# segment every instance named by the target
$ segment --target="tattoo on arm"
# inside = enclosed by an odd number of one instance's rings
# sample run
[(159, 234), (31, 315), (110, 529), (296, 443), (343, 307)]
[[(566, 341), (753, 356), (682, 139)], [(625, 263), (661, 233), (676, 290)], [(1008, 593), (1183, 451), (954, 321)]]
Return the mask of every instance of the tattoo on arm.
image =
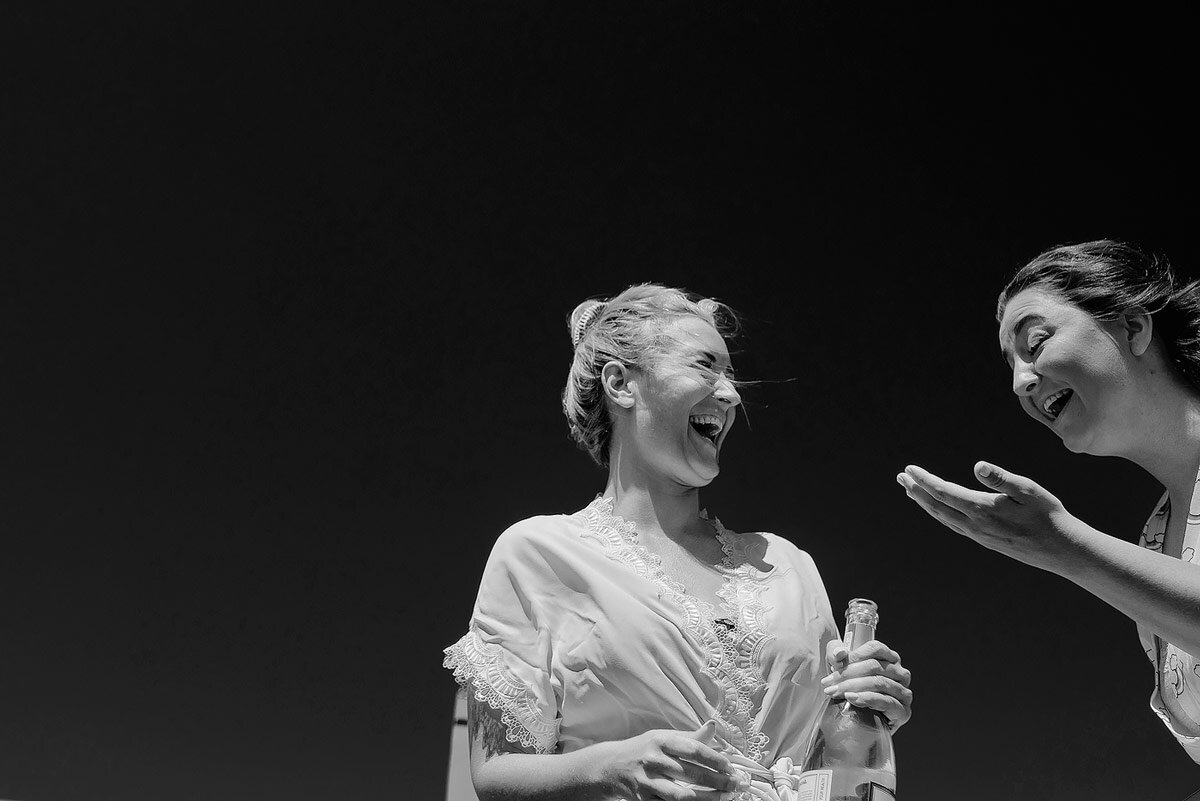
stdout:
[(502, 753), (532, 753), (534, 752), (518, 743), (507, 740), (507, 730), (500, 713), (474, 697), (474, 692), (469, 690), (467, 694), (468, 730), (472, 748), (479, 749), (484, 762)]

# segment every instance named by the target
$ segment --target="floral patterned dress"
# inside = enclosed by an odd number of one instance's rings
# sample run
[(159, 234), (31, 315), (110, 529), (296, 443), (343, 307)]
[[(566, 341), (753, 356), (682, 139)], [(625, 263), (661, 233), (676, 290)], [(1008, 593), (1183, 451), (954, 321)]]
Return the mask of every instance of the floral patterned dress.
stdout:
[(711, 520), (724, 554), (717, 603), (697, 598), (663, 569), (660, 559), (640, 544), (636, 527), (614, 514), (611, 500), (599, 497), (576, 514), (533, 517), (517, 523), (498, 537), (486, 566), (467, 633), (445, 651), (445, 663), (460, 683), (501, 714), (509, 739), (541, 753), (567, 753), (597, 742), (626, 739), (651, 729), (694, 730), (711, 718), (718, 722), (718, 734), (747, 758), (768, 766), (782, 757), (800, 758), (826, 701), (819, 680), (827, 671), (823, 655), (827, 641), (839, 636), (824, 586), (811, 557), (787, 540), (769, 533), (736, 533)]
[[(1155, 687), (1150, 700), (1151, 707), (1195, 762), (1200, 763), (1200, 736), (1193, 736), (1200, 732), (1200, 660), (1172, 644), (1165, 642), (1149, 629), (1139, 625), (1138, 634), (1148, 658), (1155, 667)], [(1138, 544), (1142, 547), (1162, 553), (1171, 512), (1168, 494), (1164, 493), (1144, 528)], [(1200, 476), (1198, 476), (1188, 512), (1181, 559), (1200, 565)]]

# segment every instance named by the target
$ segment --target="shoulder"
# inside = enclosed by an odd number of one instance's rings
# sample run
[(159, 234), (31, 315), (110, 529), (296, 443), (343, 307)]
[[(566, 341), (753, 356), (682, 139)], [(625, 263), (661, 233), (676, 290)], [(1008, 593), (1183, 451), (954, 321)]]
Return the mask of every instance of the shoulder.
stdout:
[(772, 533), (763, 533), (770, 544), (769, 554), (774, 558), (779, 561), (788, 563), (800, 573), (823, 585), (823, 581), (815, 561), (809, 552), (800, 548), (788, 538)]
[(494, 599), (519, 597), (530, 586), (546, 587), (554, 583), (564, 564), (573, 564), (579, 561), (571, 553), (579, 547), (578, 524), (568, 515), (540, 515), (518, 521), (504, 530), (493, 543), (480, 579), (479, 598)]
[(529, 517), (516, 522), (505, 529), (496, 540), (493, 546), (493, 552), (524, 551), (552, 546), (577, 533), (581, 524), (575, 515), (559, 514), (549, 514)]
[(743, 558), (785, 568), (811, 578), (820, 579), (815, 563), (811, 556), (788, 539), (773, 533), (764, 531), (736, 532), (722, 526), (731, 555), (739, 562)]
[(731, 533), (736, 538), (744, 542), (746, 546), (763, 554), (785, 559), (790, 562), (816, 570), (815, 562), (809, 554), (787, 538), (771, 532), (757, 531), (757, 532)]
[(800, 548), (791, 540), (783, 536), (770, 532), (760, 532), (759, 536), (763, 536), (773, 549), (794, 555), (798, 557), (812, 561), (808, 553)]
[(552, 538), (580, 525), (575, 515), (561, 514), (546, 514), (528, 517), (511, 524), (501, 534), (497, 541), (515, 542), (534, 541), (546, 538)]
[(763, 532), (759, 534), (769, 544), (766, 554), (766, 560), (785, 570), (804, 591), (815, 605), (815, 612), (835, 634), (837, 628), (823, 578), (812, 556), (789, 539), (773, 533)]

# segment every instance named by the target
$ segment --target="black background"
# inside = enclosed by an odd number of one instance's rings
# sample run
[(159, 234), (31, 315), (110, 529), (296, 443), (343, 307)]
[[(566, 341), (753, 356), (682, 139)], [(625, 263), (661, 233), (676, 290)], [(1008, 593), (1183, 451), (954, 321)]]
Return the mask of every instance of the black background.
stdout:
[(1192, 68), (1186, 22), (1142, 5), (1116, 16), (974, 4), (970, 12), (830, 3), (445, 3), (362, 6), (307, 2), (253, 10), (170, 2), (123, 6), (6, 9), (0, 39), (4, 62), (0, 466), (0, 796), (31, 801), (243, 799), (438, 799), (443, 795), (453, 687), (439, 652), (462, 633), (492, 538), (520, 517), (581, 507), (605, 479), (567, 439), (557, 401), (571, 352), (564, 319), (576, 302), (645, 280), (684, 286), (728, 301), (747, 318), (734, 360), (754, 385), (705, 504), (733, 528), (774, 530), (814, 554), (836, 609), (857, 594), (881, 603), (881, 637), (899, 649), (914, 673), (915, 717), (898, 739), (904, 799), (1180, 799), (1200, 783), (1197, 770), (1146, 706), (1153, 678), (1129, 620), (1062, 579), (1007, 561), (937, 526), (908, 501), (892, 477), (912, 461), (969, 484), (972, 461), (984, 457), (1041, 481), (1086, 521), (1133, 540), (1161, 490), (1129, 463), (1072, 455), (1018, 410), (994, 340), (993, 299), (1008, 272), (1050, 244), (1110, 236), (1166, 252), (1186, 273), (1197, 261)]

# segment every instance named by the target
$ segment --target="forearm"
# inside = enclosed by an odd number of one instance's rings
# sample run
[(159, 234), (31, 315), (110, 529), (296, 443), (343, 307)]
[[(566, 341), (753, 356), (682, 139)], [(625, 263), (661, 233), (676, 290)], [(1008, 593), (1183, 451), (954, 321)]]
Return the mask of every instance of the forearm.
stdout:
[(1075, 583), (1178, 647), (1194, 655), (1200, 655), (1200, 566), (1155, 552), (1105, 534), (1076, 519), (1070, 527), (1070, 548), (1051, 570)]
[(605, 801), (616, 797), (610, 789), (605, 787), (596, 768), (603, 755), (598, 752), (605, 744), (598, 744), (567, 754), (542, 754), (508, 753), (497, 754), (485, 760), (472, 756), (472, 776), (477, 794), (482, 801)]
[(468, 717), (472, 782), (481, 801), (604, 801), (617, 795), (605, 783), (601, 766), (606, 763), (608, 743), (598, 743), (567, 754), (533, 754), (528, 747), (509, 741), (507, 728), (500, 713), (468, 694)]

